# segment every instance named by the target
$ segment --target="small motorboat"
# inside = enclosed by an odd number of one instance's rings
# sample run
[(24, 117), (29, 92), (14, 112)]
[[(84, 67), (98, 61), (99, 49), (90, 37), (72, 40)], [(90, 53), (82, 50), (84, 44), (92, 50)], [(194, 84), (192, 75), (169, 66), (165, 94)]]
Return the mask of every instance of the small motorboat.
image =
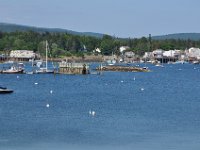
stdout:
[(0, 86), (0, 94), (4, 94), (13, 93), (13, 90), (9, 89), (5, 88), (7, 87)]
[(142, 67), (142, 69), (146, 69), (147, 71), (148, 67)]
[(17, 68), (13, 66), (11, 67), (9, 68), (11, 69), (4, 70), (3, 69), (0, 73), (5, 74), (21, 74), (25, 71), (24, 70), (23, 68)]

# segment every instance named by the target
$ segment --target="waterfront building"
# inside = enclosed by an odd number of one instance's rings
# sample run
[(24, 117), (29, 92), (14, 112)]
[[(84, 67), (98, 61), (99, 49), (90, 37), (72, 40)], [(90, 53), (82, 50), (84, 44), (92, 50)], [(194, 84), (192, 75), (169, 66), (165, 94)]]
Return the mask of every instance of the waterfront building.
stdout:
[(152, 59), (153, 57), (153, 52), (145, 52), (144, 56), (143, 57), (143, 58), (148, 59)]
[(132, 51), (127, 51), (123, 54), (125, 55), (122, 55), (122, 60), (123, 58), (124, 62), (130, 63), (135, 61), (136, 57), (135, 53)]
[(173, 50), (168, 50), (170, 51), (165, 51), (163, 52), (163, 56), (168, 57), (174, 57), (174, 55), (175, 51)]
[(127, 51), (126, 53), (125, 51), (125, 55), (124, 53), (125, 57), (129, 58), (133, 58), (135, 55), (136, 54), (132, 51)]
[(168, 51), (164, 51), (163, 54), (164, 57), (171, 57), (176, 58), (180, 58), (182, 53), (181, 50), (170, 50)]
[(163, 56), (163, 54), (164, 50), (160, 49), (156, 49), (158, 50), (154, 50), (153, 53), (154, 58), (162, 58)]
[(196, 59), (200, 60), (200, 49), (199, 48), (195, 48), (193, 47), (189, 49), (187, 54), (188, 58), (192, 60), (195, 59)]
[(174, 50), (174, 56), (172, 57), (179, 58), (180, 58), (182, 54), (182, 51), (180, 50)]
[(10, 53), (10, 58), (13, 59), (20, 61), (27, 61), (31, 59), (33, 59), (37, 56), (36, 55), (33, 51), (29, 50), (12, 50)]

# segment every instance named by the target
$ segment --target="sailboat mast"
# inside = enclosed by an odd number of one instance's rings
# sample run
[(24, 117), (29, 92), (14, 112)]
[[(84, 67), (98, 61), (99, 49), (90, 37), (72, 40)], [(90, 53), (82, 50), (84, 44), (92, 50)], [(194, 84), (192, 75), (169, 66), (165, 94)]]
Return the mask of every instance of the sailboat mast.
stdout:
[(46, 42), (46, 69), (47, 71), (48, 62), (47, 58), (48, 60), (48, 58), (47, 54), (48, 56), (47, 49), (47, 40)]

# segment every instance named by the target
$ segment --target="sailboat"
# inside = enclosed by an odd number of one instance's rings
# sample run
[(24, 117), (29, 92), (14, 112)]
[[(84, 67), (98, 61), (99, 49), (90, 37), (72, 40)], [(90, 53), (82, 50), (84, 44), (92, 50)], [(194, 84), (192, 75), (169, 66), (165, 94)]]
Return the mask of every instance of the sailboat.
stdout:
[(145, 62), (144, 60), (145, 66), (141, 68), (145, 69), (148, 69), (147, 65), (146, 67), (147, 58), (146, 60), (147, 57), (145, 55)]
[(158, 61), (158, 63), (154, 66), (160, 67), (164, 67), (163, 62), (164, 64), (163, 55), (162, 53), (162, 61), (161, 59), (162, 63), (162, 65), (160, 61)]
[(111, 60), (107, 60), (107, 64), (110, 65), (115, 65), (116, 63), (116, 61), (114, 57), (113, 52), (112, 53), (112, 59)]
[(42, 74), (47, 73), (45, 74), (50, 73), (54, 73), (54, 71), (53, 70), (49, 70), (48, 67), (48, 44), (46, 40), (46, 59), (45, 63), (46, 61), (45, 66), (44, 68), (40, 68), (39, 70), (36, 70), (37, 75), (38, 74)]
[(154, 66), (160, 67), (164, 67), (163, 62), (163, 57), (162, 59), (162, 63), (161, 65), (160, 61)]

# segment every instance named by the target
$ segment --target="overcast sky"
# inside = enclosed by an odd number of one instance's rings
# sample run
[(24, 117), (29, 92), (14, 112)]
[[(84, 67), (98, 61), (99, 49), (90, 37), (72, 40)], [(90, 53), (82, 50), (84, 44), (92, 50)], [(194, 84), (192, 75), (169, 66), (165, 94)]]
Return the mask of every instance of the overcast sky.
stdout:
[(120, 37), (135, 37), (148, 36), (148, 34), (157, 35), (161, 35), (175, 33), (186, 33), (191, 32), (200, 33), (200, 0), (0, 0), (0, 22), (14, 23), (24, 25), (28, 25), (40, 27), (63, 28), (83, 32), (94, 32), (103, 33)]

